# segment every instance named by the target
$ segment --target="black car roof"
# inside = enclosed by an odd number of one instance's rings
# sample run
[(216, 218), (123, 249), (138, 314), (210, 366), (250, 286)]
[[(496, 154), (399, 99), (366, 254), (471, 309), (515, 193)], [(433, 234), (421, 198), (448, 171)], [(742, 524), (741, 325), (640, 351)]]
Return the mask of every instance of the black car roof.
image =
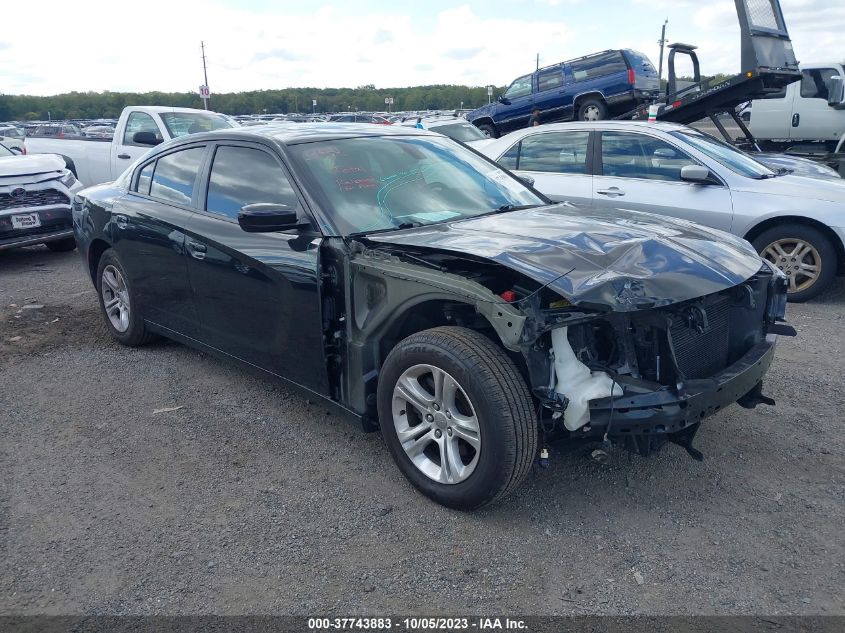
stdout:
[(255, 126), (217, 130), (205, 133), (192, 134), (179, 137), (180, 141), (197, 141), (207, 139), (226, 139), (253, 140), (257, 137), (271, 139), (285, 145), (292, 145), (317, 141), (384, 136), (440, 136), (417, 128), (379, 124), (345, 123), (321, 122), (323, 123), (300, 123), (275, 126), (271, 123), (265, 126)]

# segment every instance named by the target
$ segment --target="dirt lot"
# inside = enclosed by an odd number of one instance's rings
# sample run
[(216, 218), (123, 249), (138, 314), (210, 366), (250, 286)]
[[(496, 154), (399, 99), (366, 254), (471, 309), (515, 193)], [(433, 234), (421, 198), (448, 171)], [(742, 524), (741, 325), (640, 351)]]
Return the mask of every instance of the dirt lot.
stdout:
[(159, 343), (137, 350), (111, 343), (96, 307), (95, 296), (76, 253), (57, 254), (36, 247), (0, 254), (0, 538), (0, 614), (299, 613), (391, 614), (435, 612), (553, 614), (844, 614), (845, 436), (844, 432), (845, 282), (812, 304), (790, 306), (789, 317), (800, 337), (782, 340), (766, 389), (779, 406), (746, 411), (734, 406), (708, 421), (696, 440), (707, 459), (698, 464), (675, 445), (646, 460), (616, 450), (605, 467), (585, 459), (585, 448), (555, 447), (550, 470), (535, 469), (518, 495), (480, 513), (464, 514), (437, 507), (415, 492), (394, 467), (379, 436), (363, 433), (275, 384), (174, 343)]

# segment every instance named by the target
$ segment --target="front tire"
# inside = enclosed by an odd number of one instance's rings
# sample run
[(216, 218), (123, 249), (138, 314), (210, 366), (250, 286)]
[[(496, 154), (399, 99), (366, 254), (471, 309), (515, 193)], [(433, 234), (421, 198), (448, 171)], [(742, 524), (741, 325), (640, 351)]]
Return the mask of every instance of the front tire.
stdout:
[(513, 491), (525, 478), (533, 462), (537, 441), (537, 426), (531, 398), (525, 381), (512, 360), (488, 338), (471, 330), (455, 327), (439, 327), (408, 336), (392, 350), (384, 363), (378, 385), (378, 407), (381, 430), (390, 453), (402, 472), (419, 491), (444, 506), (466, 510), (475, 509), (496, 501)]
[(838, 261), (835, 248), (829, 239), (820, 231), (814, 227), (800, 224), (785, 224), (767, 229), (753, 240), (753, 245), (759, 254), (772, 263), (786, 274), (789, 282), (787, 298), (789, 302), (804, 302), (816, 296), (827, 288), (835, 278)]
[(76, 247), (75, 239), (71, 237), (59, 240), (45, 242), (45, 246), (50, 250), (54, 252), (66, 252), (74, 250)]
[(499, 137), (498, 133), (495, 127), (491, 124), (479, 124), (477, 127), (483, 134), (489, 138), (495, 139)]
[(111, 248), (102, 253), (98, 266), (96, 277), (96, 287), (101, 308), (108, 329), (115, 340), (124, 345), (132, 347), (143, 345), (155, 339), (156, 335), (147, 331), (142, 316), (142, 307), (129, 282), (129, 278), (117, 255)]

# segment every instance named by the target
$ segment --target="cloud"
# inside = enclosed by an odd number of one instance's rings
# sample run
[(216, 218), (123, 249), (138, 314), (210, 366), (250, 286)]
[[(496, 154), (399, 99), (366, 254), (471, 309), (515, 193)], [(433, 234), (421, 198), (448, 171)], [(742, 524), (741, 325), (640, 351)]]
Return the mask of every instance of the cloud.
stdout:
[(450, 59), (459, 60), (467, 60), (472, 58), (479, 54), (483, 49), (480, 46), (475, 48), (471, 48), (453, 49), (445, 52), (444, 56)]
[(393, 35), (389, 31), (382, 29), (378, 29), (375, 34), (373, 38), (373, 43), (377, 45), (380, 44), (384, 44), (393, 41)]

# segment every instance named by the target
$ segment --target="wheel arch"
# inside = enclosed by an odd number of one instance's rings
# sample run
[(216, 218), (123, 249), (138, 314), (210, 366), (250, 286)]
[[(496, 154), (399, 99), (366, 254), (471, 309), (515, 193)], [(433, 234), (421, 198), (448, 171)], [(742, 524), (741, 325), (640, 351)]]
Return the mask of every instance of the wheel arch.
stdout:
[(577, 115), (577, 110), (584, 101), (590, 99), (597, 99), (603, 101), (607, 107), (608, 103), (607, 100), (603, 93), (596, 91), (591, 91), (578, 94), (573, 101), (573, 106), (575, 110), (575, 114)]
[(792, 224), (798, 224), (811, 227), (817, 229), (828, 238), (836, 251), (837, 259), (837, 274), (841, 275), (845, 274), (845, 245), (839, 237), (829, 226), (822, 222), (805, 216), (787, 215), (782, 215), (767, 218), (749, 228), (743, 237), (748, 241), (752, 242), (760, 235), (767, 230), (781, 225)]
[(104, 252), (112, 246), (102, 238), (96, 238), (90, 242), (87, 252), (87, 259), (89, 274), (93, 282), (96, 283), (96, 275), (100, 260)]

